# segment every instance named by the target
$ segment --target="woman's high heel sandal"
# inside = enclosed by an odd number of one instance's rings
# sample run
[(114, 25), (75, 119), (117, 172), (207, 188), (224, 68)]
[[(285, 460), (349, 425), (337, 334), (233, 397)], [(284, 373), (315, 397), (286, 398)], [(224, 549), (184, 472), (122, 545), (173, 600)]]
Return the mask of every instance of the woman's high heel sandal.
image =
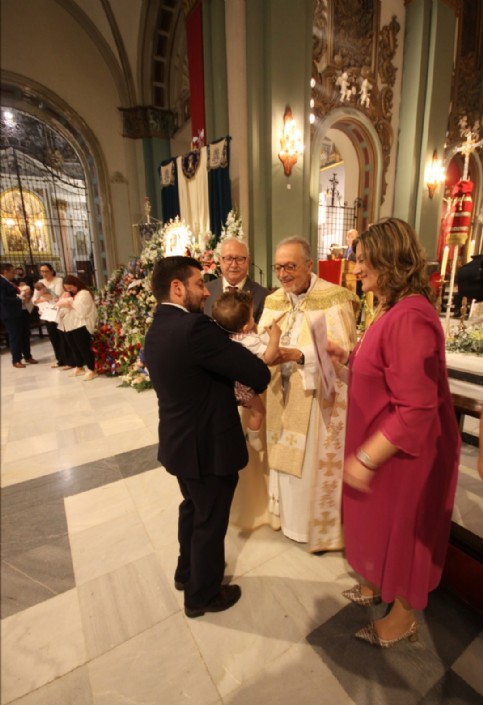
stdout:
[(384, 648), (388, 648), (405, 639), (414, 642), (418, 640), (418, 625), (416, 621), (414, 621), (408, 630), (394, 639), (388, 640), (381, 639), (376, 632), (374, 622), (372, 622), (355, 633), (355, 637), (368, 642), (369, 643)]
[(343, 596), (355, 603), (362, 606), (369, 606), (376, 605), (381, 603), (381, 595), (379, 594), (368, 595), (368, 596), (362, 594), (362, 589), (360, 584), (357, 584), (350, 589), (341, 592)]

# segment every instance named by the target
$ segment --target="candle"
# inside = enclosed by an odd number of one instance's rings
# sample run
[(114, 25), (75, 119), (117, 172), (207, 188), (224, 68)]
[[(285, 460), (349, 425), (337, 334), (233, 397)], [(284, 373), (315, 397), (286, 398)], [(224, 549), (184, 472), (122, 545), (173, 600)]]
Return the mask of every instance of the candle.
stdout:
[(449, 247), (447, 244), (444, 249), (442, 261), (441, 266), (441, 270), (440, 275), (443, 280), (445, 279), (447, 265), (449, 253)]
[(469, 262), (474, 254), (476, 242), (475, 240), (471, 240), (468, 248), (467, 261), (468, 262)]

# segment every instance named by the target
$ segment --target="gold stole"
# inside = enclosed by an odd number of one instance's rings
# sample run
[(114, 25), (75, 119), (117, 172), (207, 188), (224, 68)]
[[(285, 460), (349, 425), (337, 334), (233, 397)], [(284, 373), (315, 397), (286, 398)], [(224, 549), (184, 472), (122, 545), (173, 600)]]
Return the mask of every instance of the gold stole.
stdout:
[[(274, 367), (272, 373), (272, 380), (267, 390), (266, 402), (267, 406), (267, 437), (269, 468), (301, 477), (306, 445), (306, 440), (313, 398), (316, 390), (304, 390), (302, 382), (302, 377), (298, 370), (296, 363), (291, 363), (292, 367), (290, 377), (286, 379), (287, 387), (284, 397), (282, 385), (282, 377), (279, 364)], [(301, 346), (309, 345), (312, 340), (309, 321), (304, 312), (306, 307), (306, 299), (301, 304), (299, 309), (304, 317), (297, 343)], [(288, 316), (281, 322), (282, 334), (286, 330), (288, 323)]]

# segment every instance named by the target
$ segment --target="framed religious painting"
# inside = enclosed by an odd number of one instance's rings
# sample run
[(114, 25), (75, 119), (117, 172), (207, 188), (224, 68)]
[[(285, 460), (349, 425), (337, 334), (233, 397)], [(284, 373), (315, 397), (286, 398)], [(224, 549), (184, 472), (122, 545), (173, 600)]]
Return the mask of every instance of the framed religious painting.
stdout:
[(43, 257), (51, 256), (51, 237), (44, 205), (42, 199), (32, 191), (15, 188), (4, 190), (0, 195), (0, 202), (1, 236), (2, 249), (5, 256), (39, 255)]

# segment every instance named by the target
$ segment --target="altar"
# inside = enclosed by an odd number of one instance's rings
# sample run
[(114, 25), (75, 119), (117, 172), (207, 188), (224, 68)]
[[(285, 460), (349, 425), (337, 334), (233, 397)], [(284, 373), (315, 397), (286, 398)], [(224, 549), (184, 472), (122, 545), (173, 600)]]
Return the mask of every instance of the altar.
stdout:
[(479, 475), (477, 467), (478, 461), (480, 416), (483, 410), (483, 356), (447, 351), (446, 356), (450, 389), (462, 436), (462, 446), (457, 489), (453, 514), (449, 550), (442, 581), (463, 598), (478, 608), (483, 610), (483, 596), (480, 591), (483, 580), (483, 480)]

